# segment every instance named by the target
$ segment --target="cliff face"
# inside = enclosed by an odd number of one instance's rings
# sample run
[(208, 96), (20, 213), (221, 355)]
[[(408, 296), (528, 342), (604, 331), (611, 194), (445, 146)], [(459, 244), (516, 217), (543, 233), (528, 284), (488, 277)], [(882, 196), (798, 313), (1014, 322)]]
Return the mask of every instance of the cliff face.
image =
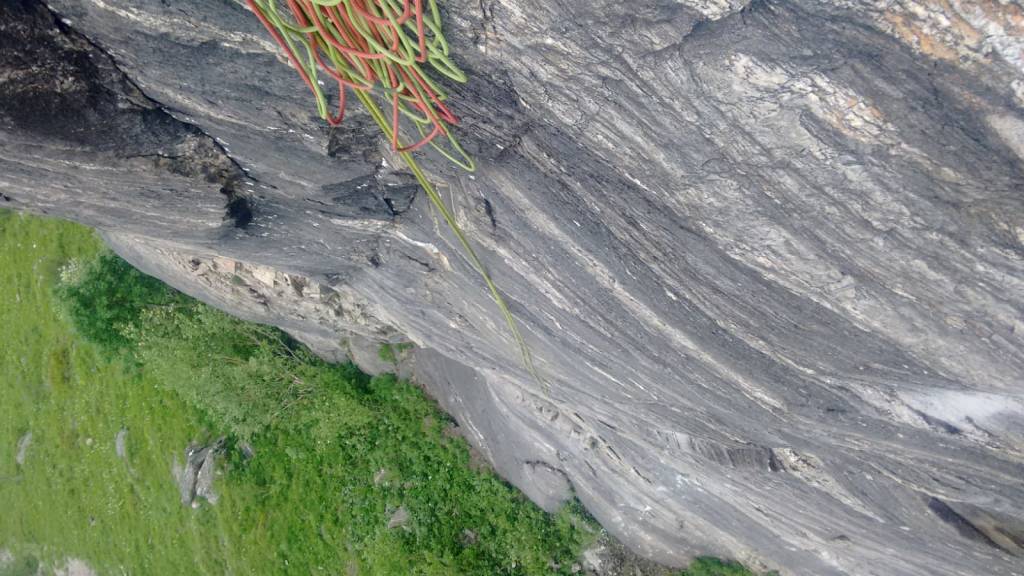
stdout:
[(882, 1), (870, 0), (562, 2), (555, 0), (446, 0), (443, 4), (454, 55), (472, 79), (453, 96), (462, 139), (481, 167), (471, 176), (427, 156), (423, 160), (512, 306), (547, 387), (530, 377), (485, 287), (365, 116), (352, 109), (344, 126), (332, 131), (314, 116), (312, 102), (253, 16), (234, 0), (50, 0), (11, 0), (0, 6), (0, 205), (79, 220), (102, 230), (116, 249), (142, 268), (230, 312), (285, 327), (327, 356), (344, 354), (346, 344), (408, 337), (418, 344), (414, 371), (503, 475), (550, 509), (573, 490), (607, 529), (645, 556), (676, 565), (702, 552), (730, 556), (789, 574), (969, 575), (1024, 574), (1024, 166), (1024, 11), (1012, 0)]

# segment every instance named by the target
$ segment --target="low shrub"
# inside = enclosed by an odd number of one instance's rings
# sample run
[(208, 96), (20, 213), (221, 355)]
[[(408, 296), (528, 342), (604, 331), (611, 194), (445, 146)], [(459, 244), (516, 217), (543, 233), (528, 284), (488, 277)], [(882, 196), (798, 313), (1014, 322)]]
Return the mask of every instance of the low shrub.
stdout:
[(142, 273), (111, 252), (104, 252), (90, 261), (72, 260), (61, 270), (61, 280), (57, 286), (57, 300), (61, 310), (69, 319), (82, 336), (111, 353), (118, 353), (126, 349), (131, 343), (126, 333), (130, 326), (146, 310), (172, 306), (185, 302), (180, 294), (169, 289), (160, 281)]

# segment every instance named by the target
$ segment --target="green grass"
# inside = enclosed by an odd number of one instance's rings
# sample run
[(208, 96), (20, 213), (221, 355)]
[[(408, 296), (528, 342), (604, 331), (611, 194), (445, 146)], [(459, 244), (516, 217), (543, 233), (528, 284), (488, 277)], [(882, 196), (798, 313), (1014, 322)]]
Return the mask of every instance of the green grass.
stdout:
[(27, 555), (16, 558), (11, 558), (0, 566), (0, 576), (37, 576), (40, 567), (38, 559), (32, 555)]
[(695, 560), (687, 569), (683, 570), (680, 576), (755, 576), (752, 572), (740, 564), (735, 562), (725, 561), (717, 558), (707, 557), (700, 557)]
[[(54, 311), (52, 292), (61, 265), (71, 257), (89, 258), (102, 248), (93, 234), (84, 228), (60, 222), (0, 213), (0, 312), (5, 344), (0, 347), (0, 545), (23, 557), (31, 553), (54, 563), (68, 556), (82, 557), (97, 567), (112, 570), (122, 565), (137, 573), (186, 573), (197, 565), (211, 567), (212, 560), (232, 551), (229, 539), (209, 538), (232, 521), (233, 505), (196, 514), (180, 505), (170, 471), (173, 454), (195, 437), (209, 433), (209, 423), (170, 393), (162, 392), (149, 377), (129, 373), (118, 363), (105, 360), (95, 347), (78, 338)], [(14, 464), (18, 438), (31, 429), (33, 436), (24, 467)], [(113, 440), (122, 426), (127, 427), (128, 462), (117, 459)]]

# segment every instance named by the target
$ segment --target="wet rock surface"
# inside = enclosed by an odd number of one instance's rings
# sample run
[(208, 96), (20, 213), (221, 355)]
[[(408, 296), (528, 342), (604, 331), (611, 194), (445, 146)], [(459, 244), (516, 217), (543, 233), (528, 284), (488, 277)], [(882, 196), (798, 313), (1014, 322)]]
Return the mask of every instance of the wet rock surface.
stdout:
[(1008, 1), (710, 0), (563, 3), (552, 0), (443, 1), (452, 49), (472, 80), (453, 94), (464, 143), (480, 164), (472, 176), (424, 158), (519, 320), (546, 384), (529, 376), (484, 286), (427, 203), (400, 184), (407, 181), (363, 114), (351, 109), (347, 125), (333, 132), (312, 116), (312, 102), (251, 15), (236, 1), (51, 0), (56, 17), (34, 1), (16, 0), (0, 7), (0, 204), (73, 218), (98, 227), (126, 259), (188, 292), (245, 318), (280, 325), (328, 357), (345, 355), (345, 338), (416, 342), (412, 370), (496, 470), (548, 508), (573, 491), (610, 532), (646, 558), (677, 565), (698, 554), (725, 555), (786, 574), (1007, 575), (1024, 573), (1019, 518), (1024, 517), (1024, 261), (1024, 84), (1020, 3)]

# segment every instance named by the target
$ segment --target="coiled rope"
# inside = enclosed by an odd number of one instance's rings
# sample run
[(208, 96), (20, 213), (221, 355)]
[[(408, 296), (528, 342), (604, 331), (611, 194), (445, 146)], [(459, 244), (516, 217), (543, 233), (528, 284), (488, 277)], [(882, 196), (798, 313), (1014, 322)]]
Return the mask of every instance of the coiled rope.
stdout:
[[(391, 101), (390, 131), (379, 121), (395, 152), (412, 152), (429, 144), (441, 154), (462, 168), (473, 172), (474, 165), (448, 127), (459, 122), (445, 103), (447, 95), (427, 71), (433, 71), (457, 82), (466, 82), (466, 75), (449, 59), (449, 48), (442, 31), (436, 0), (284, 0), (288, 17), (280, 12), (277, 0), (247, 0), (249, 6), (284, 51), (315, 99), (319, 115), (334, 127), (344, 120), (347, 89), (364, 95), (376, 90)], [(338, 85), (338, 113), (331, 114), (320, 80), (321, 71)], [(419, 134), (419, 140), (406, 144), (400, 143), (400, 128), (403, 118), (411, 123)]]
[[(449, 59), (449, 48), (443, 34), (436, 0), (284, 0), (290, 14), (286, 17), (279, 12), (277, 0), (246, 0), (249, 6), (284, 52), (314, 97), (319, 115), (334, 127), (344, 121), (347, 88), (352, 90), (414, 175), (459, 242), (472, 265), (485, 282), (520, 350), (525, 365), (536, 380), (543, 383), (533, 363), (530, 351), (507, 304), (450, 210), (411, 154), (428, 144), (455, 164), (468, 171), (476, 169), (474, 163), (459, 144), (448, 126), (458, 124), (458, 120), (445, 103), (447, 96), (440, 85), (430, 77), (429, 69), (457, 82), (466, 82), (466, 75)], [(337, 115), (330, 112), (319, 78), (320, 70), (337, 83), (339, 94)], [(403, 118), (411, 122), (419, 134), (419, 141), (401, 144), (400, 132)], [(371, 95), (376, 90), (391, 102), (390, 120)]]

